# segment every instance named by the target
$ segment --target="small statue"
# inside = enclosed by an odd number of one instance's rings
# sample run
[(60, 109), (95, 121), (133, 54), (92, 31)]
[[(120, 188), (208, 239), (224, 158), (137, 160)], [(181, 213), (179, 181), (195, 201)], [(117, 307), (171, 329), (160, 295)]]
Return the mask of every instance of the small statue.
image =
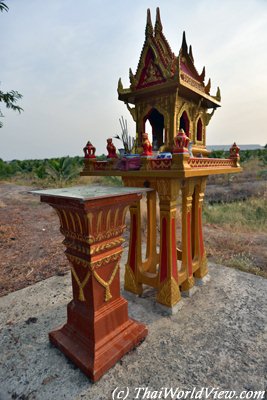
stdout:
[(188, 153), (188, 147), (190, 139), (189, 138), (185, 133), (183, 129), (180, 129), (174, 139), (174, 144), (173, 153)]
[(239, 159), (239, 154), (240, 148), (236, 145), (235, 141), (234, 143), (230, 149), (230, 158)]
[(143, 153), (140, 155), (145, 156), (151, 156), (152, 154), (152, 145), (149, 140), (148, 138), (148, 134), (147, 133), (143, 133), (142, 136), (142, 141)]
[(87, 158), (96, 158), (95, 154), (96, 148), (92, 145), (90, 141), (88, 141), (86, 145), (83, 149), (84, 153), (84, 157)]
[(118, 158), (118, 155), (116, 153), (116, 148), (114, 144), (112, 142), (112, 138), (108, 138), (107, 141), (107, 148), (106, 146), (108, 153), (107, 158)]

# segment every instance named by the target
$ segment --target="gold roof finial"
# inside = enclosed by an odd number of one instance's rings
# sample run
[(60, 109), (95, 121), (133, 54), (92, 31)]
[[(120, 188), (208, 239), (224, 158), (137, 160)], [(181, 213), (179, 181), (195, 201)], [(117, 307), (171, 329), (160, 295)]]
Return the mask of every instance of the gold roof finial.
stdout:
[(129, 75), (130, 83), (133, 84), (135, 83), (135, 80), (134, 75), (131, 68), (129, 68)]
[(187, 54), (188, 50), (188, 46), (187, 45), (185, 31), (183, 31), (182, 45), (181, 47), (182, 53)]
[(154, 35), (153, 34), (153, 27), (151, 19), (150, 9), (147, 9), (147, 20), (146, 27), (145, 31), (146, 37)]
[(200, 75), (200, 80), (201, 78), (202, 82), (204, 82), (205, 76), (205, 66), (204, 66), (202, 71)]
[(160, 14), (160, 10), (159, 7), (157, 7), (156, 12), (156, 17), (155, 28), (155, 32), (158, 33), (162, 32), (163, 28), (162, 26)]
[(189, 49), (189, 55), (193, 63), (194, 63), (194, 60), (192, 51), (192, 47), (190, 44)]
[(205, 87), (205, 93), (209, 94), (211, 86), (211, 79), (209, 78), (207, 85)]
[(217, 90), (215, 98), (219, 101), (221, 101), (221, 94), (220, 89), (221, 88), (217, 87)]
[(117, 91), (118, 91), (119, 94), (123, 89), (123, 86), (121, 78), (119, 78)]

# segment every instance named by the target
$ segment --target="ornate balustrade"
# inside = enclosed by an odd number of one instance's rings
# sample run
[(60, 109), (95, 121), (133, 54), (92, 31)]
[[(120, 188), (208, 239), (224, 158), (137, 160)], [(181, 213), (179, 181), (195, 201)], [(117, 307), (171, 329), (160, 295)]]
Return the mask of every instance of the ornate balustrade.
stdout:
[(226, 168), (224, 167), (229, 167), (231, 168), (236, 167), (236, 161), (233, 159), (227, 159), (207, 158), (197, 158), (193, 157), (195, 158), (189, 158), (188, 160), (188, 164), (189, 164), (191, 168), (216, 168), (221, 167)]
[(170, 159), (150, 159), (149, 162), (149, 168), (153, 169), (154, 170), (169, 170), (171, 167), (172, 160)]

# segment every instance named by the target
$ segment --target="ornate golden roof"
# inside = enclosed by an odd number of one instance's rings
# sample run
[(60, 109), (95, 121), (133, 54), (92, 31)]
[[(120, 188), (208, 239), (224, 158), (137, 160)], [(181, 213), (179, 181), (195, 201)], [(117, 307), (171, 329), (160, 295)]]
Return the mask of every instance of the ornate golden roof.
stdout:
[(159, 8), (157, 8), (155, 26), (152, 25), (150, 10), (147, 10), (147, 19), (145, 31), (145, 39), (135, 75), (130, 68), (129, 70), (130, 88), (124, 89), (120, 78), (118, 88), (119, 99), (131, 103), (135, 103), (135, 99), (149, 92), (153, 92), (156, 90), (162, 90), (166, 91), (166, 87), (170, 89), (174, 88), (178, 88), (181, 95), (197, 102), (202, 101), (207, 108), (217, 108), (220, 104), (221, 97), (219, 87), (215, 96), (210, 95), (211, 82), (209, 78), (207, 85), (204, 81), (205, 77), (205, 66), (200, 74), (198, 72), (194, 64), (194, 61), (191, 44), (188, 48), (184, 31), (183, 33), (182, 44), (178, 57), (173, 53), (169, 44), (163, 33), (163, 29), (161, 21)]

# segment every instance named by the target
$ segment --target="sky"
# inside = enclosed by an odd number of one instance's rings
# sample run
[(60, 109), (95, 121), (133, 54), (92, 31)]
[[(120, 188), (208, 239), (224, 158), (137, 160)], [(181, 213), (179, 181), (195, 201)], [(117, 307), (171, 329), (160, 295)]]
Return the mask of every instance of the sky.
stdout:
[(192, 45), (196, 69), (200, 72), (206, 66), (206, 81), (211, 78), (211, 94), (216, 94), (217, 85), (221, 88), (222, 107), (217, 109), (207, 128), (207, 144), (230, 144), (235, 141), (239, 144), (267, 144), (267, 0), (146, 0), (46, 0), (5, 0), (10, 10), (0, 14), (0, 91), (18, 90), (24, 97), (18, 104), (25, 110), (21, 115), (1, 107), (5, 118), (0, 118), (4, 125), (0, 130), (0, 156), (3, 160), (22, 159), (39, 159), (66, 156), (84, 155), (82, 150), (88, 139), (94, 144), (98, 154), (106, 153), (106, 139), (120, 133), (119, 117), (123, 116), (128, 122), (129, 133), (135, 136), (135, 125), (125, 105), (118, 100), (117, 89), (118, 79), (122, 77), (123, 87), (129, 87), (129, 67), (135, 72), (145, 38), (146, 10), (150, 7), (153, 24), (155, 20), (156, 7), (160, 7), (163, 31), (174, 53), (178, 55), (182, 39), (182, 34), (185, 29), (188, 46)]

